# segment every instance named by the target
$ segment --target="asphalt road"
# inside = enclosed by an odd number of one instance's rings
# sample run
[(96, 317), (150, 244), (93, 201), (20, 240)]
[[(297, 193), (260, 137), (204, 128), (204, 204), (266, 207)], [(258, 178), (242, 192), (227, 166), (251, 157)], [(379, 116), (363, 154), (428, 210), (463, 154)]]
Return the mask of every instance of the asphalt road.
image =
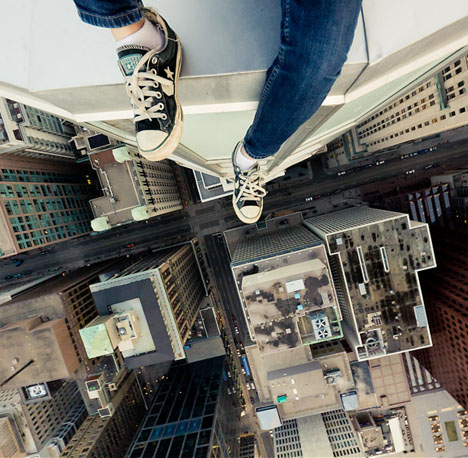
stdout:
[[(192, 204), (183, 212), (179, 212), (140, 223), (135, 223), (120, 227), (95, 236), (86, 236), (62, 242), (51, 247), (49, 256), (39, 256), (39, 249), (14, 256), (25, 261), (21, 266), (15, 267), (7, 260), (0, 261), (0, 283), (7, 276), (17, 273), (32, 272), (26, 279), (50, 275), (49, 269), (57, 269), (58, 272), (75, 268), (91, 263), (124, 255), (176, 244), (189, 240), (193, 236), (203, 236), (219, 232), (242, 224), (237, 218), (232, 208), (230, 197), (209, 202)], [(339, 194), (346, 190), (360, 187), (362, 185), (396, 177), (403, 177), (406, 170), (415, 170), (415, 174), (405, 177), (409, 181), (416, 177), (433, 175), (442, 172), (441, 168), (424, 171), (424, 165), (440, 162), (445, 169), (468, 165), (468, 143), (465, 138), (451, 143), (440, 144), (436, 151), (401, 160), (397, 149), (390, 153), (384, 164), (338, 177), (334, 171), (332, 176), (324, 170), (319, 157), (312, 160), (313, 178), (287, 181), (282, 184), (282, 188), (270, 192), (265, 198), (264, 215), (281, 210), (303, 211), (315, 205), (311, 197), (337, 192)], [(24, 281), (24, 278), (8, 280), (9, 284)], [(123, 247), (132, 243), (136, 244), (134, 248), (128, 249)], [(402, 151), (408, 151), (408, 145), (402, 145)], [(362, 164), (369, 162), (367, 158)]]

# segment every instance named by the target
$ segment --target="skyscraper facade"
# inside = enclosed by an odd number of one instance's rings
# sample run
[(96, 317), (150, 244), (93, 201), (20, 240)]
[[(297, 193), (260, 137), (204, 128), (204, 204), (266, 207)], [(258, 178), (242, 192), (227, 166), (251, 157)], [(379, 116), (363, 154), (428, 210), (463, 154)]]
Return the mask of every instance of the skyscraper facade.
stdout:
[(8, 152), (15, 152), (25, 156), (58, 158), (74, 160), (74, 151), (70, 140), (75, 134), (75, 130), (72, 124), (51, 114), (24, 104), (0, 97), (0, 154)]
[[(194, 246), (190, 243), (181, 246), (148, 254), (141, 258), (110, 278), (92, 285), (91, 290), (100, 316), (81, 331), (81, 336), (90, 358), (111, 353), (118, 345), (123, 353), (127, 367), (132, 368), (185, 358), (184, 345), (188, 338), (206, 291), (194, 250)], [(125, 321), (129, 327), (124, 334), (113, 334)], [(130, 338), (131, 329), (142, 329), (135, 332), (134, 338)]]
[(146, 219), (178, 210), (183, 208), (173, 170), (169, 161), (152, 162), (145, 159), (134, 149), (122, 145), (100, 149), (89, 153), (90, 163), (98, 175), (104, 196), (93, 199), (90, 203), (95, 217), (91, 223), (94, 230), (105, 230), (115, 226)]
[(77, 377), (84, 376), (95, 362), (89, 360), (78, 331), (98, 315), (89, 286), (92, 283), (99, 281), (99, 274), (105, 272), (112, 263), (104, 263), (80, 269), (64, 277), (54, 278), (24, 292), (2, 305), (0, 312), (0, 339), (3, 357), (0, 361), (0, 381), (2, 388), (18, 388), (33, 384), (47, 382), (61, 378)]
[(134, 371), (127, 374), (127, 376), (112, 399), (113, 412), (110, 416), (89, 415), (59, 456), (69, 458), (102, 458), (106, 457), (119, 458), (123, 457), (137, 430), (141, 420), (145, 413), (144, 400)]
[(0, 239), (0, 257), (12, 255), (72, 238), (90, 232), (91, 209), (88, 202), (91, 194), (90, 188), (85, 181), (85, 174), (79, 166), (47, 159), (25, 157), (14, 154), (1, 154), (0, 159)]
[(174, 363), (169, 372), (160, 385), (159, 389), (138, 433), (127, 454), (127, 458), (151, 458), (155, 457), (166, 458), (226, 458), (238, 456), (238, 419), (223, 383), (224, 356), (189, 364)]
[(422, 286), (425, 292), (427, 314), (432, 333), (433, 347), (415, 353), (416, 358), (459, 403), (468, 409), (468, 314), (466, 308), (468, 297), (468, 244), (467, 239), (468, 231), (465, 226), (454, 229), (434, 229), (433, 234), (434, 247), (438, 262), (438, 268), (422, 276)]

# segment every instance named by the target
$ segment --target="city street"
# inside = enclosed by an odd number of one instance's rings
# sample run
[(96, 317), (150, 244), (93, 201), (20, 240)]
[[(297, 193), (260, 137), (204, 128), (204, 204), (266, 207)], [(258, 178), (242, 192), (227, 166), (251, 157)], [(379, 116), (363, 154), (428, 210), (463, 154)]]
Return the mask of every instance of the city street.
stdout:
[[(94, 262), (185, 242), (194, 236), (201, 237), (241, 225), (232, 208), (230, 197), (214, 201), (192, 204), (183, 211), (152, 219), (146, 222), (134, 223), (116, 228), (94, 236), (85, 236), (51, 246), (49, 255), (39, 256), (39, 250), (30, 251), (13, 257), (23, 259), (24, 263), (17, 267), (7, 260), (0, 261), (0, 282), (4, 282), (4, 277), (24, 272), (31, 272), (27, 279), (51, 274), (49, 269), (54, 269), (58, 272), (72, 269)], [(281, 188), (270, 192), (265, 199), (263, 217), (273, 212), (284, 210), (303, 211), (315, 207), (317, 199), (333, 194), (343, 202), (347, 202), (344, 191), (356, 188), (366, 184), (396, 177), (412, 180), (416, 177), (431, 176), (452, 168), (468, 166), (467, 140), (463, 139), (439, 145), (437, 150), (401, 160), (397, 149), (393, 154), (394, 158), (385, 161), (383, 165), (363, 169), (341, 176), (327, 174), (322, 165), (320, 157), (312, 158), (313, 178), (308, 180), (290, 180)], [(441, 162), (441, 167), (424, 170), (424, 165)], [(24, 281), (24, 277), (8, 280), (9, 284)], [(415, 174), (405, 177), (405, 171), (415, 169)], [(402, 150), (407, 151), (409, 145), (403, 145)], [(130, 243), (136, 246), (127, 248)], [(357, 162), (354, 167), (361, 166)]]

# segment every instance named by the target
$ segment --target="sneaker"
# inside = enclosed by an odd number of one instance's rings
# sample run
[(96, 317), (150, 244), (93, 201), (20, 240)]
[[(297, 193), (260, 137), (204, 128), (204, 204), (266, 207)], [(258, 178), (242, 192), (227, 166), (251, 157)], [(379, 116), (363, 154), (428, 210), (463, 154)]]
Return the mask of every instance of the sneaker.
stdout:
[(232, 200), (235, 213), (241, 221), (247, 224), (251, 224), (258, 221), (263, 211), (263, 199), (267, 192), (262, 186), (263, 179), (258, 162), (247, 171), (243, 171), (235, 164), (234, 160), (238, 149), (242, 147), (243, 143), (239, 142), (233, 152), (232, 159), (235, 175), (233, 196)]
[(132, 45), (123, 46), (117, 49), (120, 68), (126, 80), (126, 89), (134, 110), (134, 122), (136, 134), (136, 139), (140, 153), (147, 159), (155, 161), (163, 160), (172, 154), (179, 142), (182, 133), (183, 119), (183, 114), (177, 94), (177, 89), (182, 59), (181, 44), (176, 34), (159, 14), (151, 8), (145, 8), (145, 17), (163, 32), (166, 38), (166, 42), (164, 48), (158, 51), (144, 46)]

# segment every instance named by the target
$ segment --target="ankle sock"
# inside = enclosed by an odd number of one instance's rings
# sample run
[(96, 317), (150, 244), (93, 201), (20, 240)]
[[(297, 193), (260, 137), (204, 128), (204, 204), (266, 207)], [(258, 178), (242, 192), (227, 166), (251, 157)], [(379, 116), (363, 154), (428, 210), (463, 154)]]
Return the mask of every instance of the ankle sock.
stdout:
[(151, 22), (145, 18), (144, 24), (139, 30), (117, 42), (115, 47), (119, 48), (123, 46), (134, 45), (144, 46), (149, 48), (158, 50), (163, 48), (165, 44), (166, 39), (163, 31), (158, 28)]
[(249, 158), (245, 157), (242, 153), (242, 147), (239, 147), (236, 153), (234, 160), (235, 164), (243, 171), (246, 171), (252, 167), (257, 161), (258, 160), (249, 157)]

